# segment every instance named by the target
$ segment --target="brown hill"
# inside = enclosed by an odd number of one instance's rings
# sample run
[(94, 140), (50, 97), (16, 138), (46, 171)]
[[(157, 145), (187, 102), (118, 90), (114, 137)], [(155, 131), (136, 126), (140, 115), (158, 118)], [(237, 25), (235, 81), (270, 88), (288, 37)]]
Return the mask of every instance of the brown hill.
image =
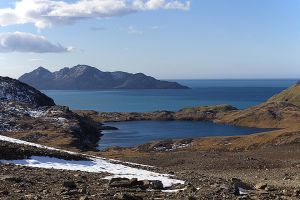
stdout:
[(268, 100), (268, 102), (276, 102), (280, 101), (287, 102), (293, 104), (297, 106), (300, 106), (300, 80), (298, 83), (292, 86), (280, 93), (276, 95), (275, 95)]

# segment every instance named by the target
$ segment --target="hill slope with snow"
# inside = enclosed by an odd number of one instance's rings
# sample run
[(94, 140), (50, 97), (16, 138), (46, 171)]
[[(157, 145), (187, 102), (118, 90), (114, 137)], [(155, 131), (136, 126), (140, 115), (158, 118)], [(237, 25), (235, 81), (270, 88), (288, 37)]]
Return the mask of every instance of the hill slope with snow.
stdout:
[(32, 106), (53, 106), (55, 105), (54, 100), (32, 87), (26, 84), (14, 79), (12, 79), (8, 77), (1, 77), (0, 75), (0, 99), (2, 100), (13, 101), (21, 103), (26, 103), (31, 105)]

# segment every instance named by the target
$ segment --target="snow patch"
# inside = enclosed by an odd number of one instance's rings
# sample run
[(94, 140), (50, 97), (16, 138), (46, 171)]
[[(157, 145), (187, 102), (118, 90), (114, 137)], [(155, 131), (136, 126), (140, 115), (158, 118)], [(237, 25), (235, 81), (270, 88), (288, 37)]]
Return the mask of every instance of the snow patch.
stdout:
[[(106, 179), (117, 178), (119, 177), (124, 178), (137, 178), (140, 180), (159, 180), (163, 183), (164, 187), (169, 187), (175, 184), (184, 184), (184, 181), (173, 179), (170, 175), (153, 172), (147, 170), (141, 169), (134, 167), (130, 167), (123, 164), (127, 164), (120, 161), (107, 159), (99, 157), (91, 156), (85, 154), (81, 154), (85, 156), (90, 160), (78, 161), (73, 161), (47, 157), (41, 156), (33, 156), (29, 159), (17, 160), (4, 160), (0, 161), (0, 162), (5, 163), (12, 163), (17, 165), (33, 167), (51, 169), (49, 168), (58, 169), (90, 172), (97, 173), (105, 172), (113, 175), (106, 177)], [(72, 152), (58, 149), (24, 141), (0, 135), (0, 140), (14, 143), (32, 146), (69, 153), (70, 154), (79, 154)], [(139, 164), (129, 163), (134, 165), (139, 166)]]

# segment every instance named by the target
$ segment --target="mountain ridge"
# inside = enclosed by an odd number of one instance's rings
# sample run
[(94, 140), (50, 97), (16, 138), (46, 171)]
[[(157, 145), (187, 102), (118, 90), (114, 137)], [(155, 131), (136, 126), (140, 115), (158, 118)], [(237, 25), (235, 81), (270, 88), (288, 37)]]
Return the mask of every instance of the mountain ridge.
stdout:
[(188, 87), (181, 85), (177, 82), (173, 82), (158, 80), (150, 76), (148, 76), (142, 73), (134, 73), (136, 74), (120, 71), (110, 72), (106, 72), (102, 71), (97, 68), (87, 65), (77, 65), (73, 67), (66, 67), (59, 70), (60, 71), (51, 72), (47, 69), (43, 67), (39, 67), (31, 72), (23, 74), (18, 80), (30, 85), (38, 89), (49, 89), (72, 90), (81, 90), (112, 89), (188, 89)]

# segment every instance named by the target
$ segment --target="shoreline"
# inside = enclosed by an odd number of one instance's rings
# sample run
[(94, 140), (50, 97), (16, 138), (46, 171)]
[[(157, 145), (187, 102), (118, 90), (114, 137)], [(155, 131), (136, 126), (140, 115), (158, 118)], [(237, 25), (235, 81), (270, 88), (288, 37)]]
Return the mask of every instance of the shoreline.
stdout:
[[(217, 143), (227, 143), (223, 141), (231, 140), (226, 146), (225, 150), (246, 149), (244, 150), (254, 148), (250, 146), (266, 146), (272, 144), (270, 143), (290, 144), (294, 141), (298, 140), (298, 136), (295, 132), (300, 131), (300, 125), (294, 122), (300, 121), (300, 108), (294, 105), (284, 102), (268, 102), (243, 110), (239, 110), (236, 108), (229, 105), (205, 106), (201, 106), (190, 108), (184, 108), (176, 112), (168, 111), (158, 111), (141, 113), (133, 112), (110, 112), (112, 113), (81, 110), (75, 110), (73, 111), (83, 117), (87, 117), (99, 123), (112, 122), (139, 121), (209, 121), (214, 123), (252, 128), (258, 128), (275, 129), (247, 135), (231, 136), (212, 136), (192, 138), (198, 147), (200, 143), (209, 143), (206, 145), (201, 145), (201, 149), (209, 150), (212, 149), (216, 149)], [(139, 147), (151, 146), (152, 148), (165, 142), (163, 141), (158, 141), (140, 145), (130, 149), (139, 149)], [(276, 141), (285, 135), (287, 136), (286, 141)], [(183, 139), (170, 139), (175, 144)], [(286, 116), (275, 117), (274, 113), (279, 113)]]

